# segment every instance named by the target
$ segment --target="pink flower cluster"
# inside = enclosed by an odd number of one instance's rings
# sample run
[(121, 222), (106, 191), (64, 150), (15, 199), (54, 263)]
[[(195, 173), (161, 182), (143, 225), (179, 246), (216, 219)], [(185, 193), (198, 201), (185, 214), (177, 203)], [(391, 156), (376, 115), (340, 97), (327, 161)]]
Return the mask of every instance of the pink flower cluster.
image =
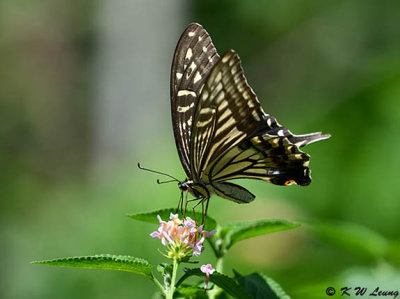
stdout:
[(160, 239), (163, 245), (169, 249), (167, 257), (172, 258), (176, 258), (180, 260), (188, 258), (192, 255), (199, 256), (204, 249), (203, 244), (206, 238), (217, 232), (214, 230), (210, 232), (203, 230), (203, 225), (197, 227), (197, 223), (189, 217), (182, 220), (179, 219), (177, 214), (170, 213), (170, 221), (167, 222), (163, 221), (159, 215), (157, 217), (160, 224), (158, 230), (150, 234), (151, 237)]

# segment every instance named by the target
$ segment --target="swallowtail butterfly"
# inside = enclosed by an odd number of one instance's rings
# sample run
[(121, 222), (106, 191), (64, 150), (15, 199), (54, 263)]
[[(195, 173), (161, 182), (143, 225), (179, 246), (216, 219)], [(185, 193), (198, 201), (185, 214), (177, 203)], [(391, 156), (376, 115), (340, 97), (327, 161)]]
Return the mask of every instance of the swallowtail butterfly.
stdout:
[(238, 203), (248, 203), (254, 200), (255, 196), (245, 188), (227, 181), (235, 179), (258, 179), (278, 185), (287, 185), (296, 184), (304, 186), (311, 183), (309, 164), (310, 156), (298, 149), (313, 142), (329, 138), (329, 134), (324, 135), (320, 132), (302, 135), (294, 135), (285, 127), (280, 125), (274, 117), (264, 112), (255, 94), (244, 76), (239, 57), (232, 49), (223, 55), (219, 56), (206, 30), (200, 24), (192, 23), (184, 31), (177, 45), (172, 63), (170, 88), (173, 130), (179, 157), (188, 179), (178, 184), (181, 191), (180, 204), (182, 209), (184, 193), (186, 194), (185, 211), (187, 204), (187, 194), (191, 193), (198, 202), (195, 206), (206, 203), (206, 216), (210, 197), (214, 194)]

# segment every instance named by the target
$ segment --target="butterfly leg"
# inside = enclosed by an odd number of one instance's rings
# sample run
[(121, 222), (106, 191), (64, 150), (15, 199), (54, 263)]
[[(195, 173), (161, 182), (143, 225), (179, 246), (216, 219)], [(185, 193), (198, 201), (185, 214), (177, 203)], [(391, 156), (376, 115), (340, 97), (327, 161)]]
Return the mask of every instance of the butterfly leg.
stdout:
[(201, 197), (196, 199), (200, 201), (194, 205), (192, 209), (193, 209), (193, 214), (195, 217), (195, 210), (197, 206), (201, 204), (202, 206), (202, 224), (205, 224), (204, 206), (204, 202), (208, 199), (205, 197)]
[[(207, 197), (204, 197), (206, 198), (202, 198), (201, 202), (200, 202), (202, 206), (202, 223), (204, 226), (205, 228), (206, 223), (207, 215), (209, 200), (211, 198)], [(206, 201), (206, 206), (204, 211), (204, 204)]]
[(193, 199), (188, 200), (188, 191), (186, 191), (185, 198), (185, 207), (183, 213), (183, 218), (185, 218), (185, 216), (188, 204), (190, 202), (196, 201), (200, 199), (202, 197), (198, 197)]
[(206, 205), (204, 217), (204, 226), (205, 228), (207, 217), (208, 207), (209, 205), (210, 197), (207, 197), (206, 200)]
[(202, 223), (203, 225), (205, 221), (204, 212), (204, 201), (203, 199), (201, 203), (202, 207)]
[[(188, 199), (188, 191), (186, 191), (185, 198), (185, 207), (183, 213), (183, 219), (185, 219), (186, 209), (187, 211)], [(183, 196), (183, 194), (181, 195)], [(183, 197), (182, 198), (183, 201)]]
[(176, 213), (180, 212), (179, 211), (180, 208), (181, 214), (183, 214), (182, 204), (183, 202), (183, 191), (181, 191), (180, 197), (179, 199), (178, 206), (176, 210)]
[(199, 200), (199, 202), (195, 204), (192, 208), (193, 216), (195, 220), (196, 218), (195, 210), (199, 204), (202, 204), (203, 200), (203, 198), (202, 197), (196, 198), (190, 201)]
[[(187, 199), (188, 195), (188, 193), (186, 193), (185, 200), (185, 207), (182, 214), (183, 215), (183, 219), (184, 219), (187, 217), (185, 216), (186, 214), (188, 203), (189, 203), (194, 201), (202, 200), (204, 198), (202, 197), (197, 197), (189, 200)], [(196, 219), (195, 217), (195, 213), (193, 209), (193, 214), (194, 220)], [(201, 201), (195, 205), (193, 208), (194, 209), (199, 203), (201, 203)]]
[(181, 200), (180, 207), (181, 213), (183, 216), (184, 211), (183, 210), (183, 190), (181, 193)]

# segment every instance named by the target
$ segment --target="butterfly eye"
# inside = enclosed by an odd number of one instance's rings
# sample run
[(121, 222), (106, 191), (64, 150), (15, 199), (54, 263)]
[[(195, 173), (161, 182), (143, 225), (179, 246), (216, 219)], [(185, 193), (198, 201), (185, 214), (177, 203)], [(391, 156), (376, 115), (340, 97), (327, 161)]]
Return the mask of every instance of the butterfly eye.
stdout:
[(297, 184), (296, 181), (292, 180), (288, 180), (283, 184), (287, 186), (289, 185), (296, 184)]

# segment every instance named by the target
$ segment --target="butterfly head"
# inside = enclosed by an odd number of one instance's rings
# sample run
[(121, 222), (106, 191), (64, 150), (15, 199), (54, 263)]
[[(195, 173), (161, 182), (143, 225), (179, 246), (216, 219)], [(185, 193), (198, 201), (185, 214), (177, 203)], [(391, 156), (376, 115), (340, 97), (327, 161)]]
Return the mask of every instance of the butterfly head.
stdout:
[(187, 190), (191, 191), (191, 188), (193, 184), (193, 181), (188, 179), (186, 179), (186, 180), (182, 182), (178, 182), (178, 186), (181, 191), (189, 191)]
[(185, 191), (186, 191), (189, 187), (186, 182), (178, 182), (178, 186), (180, 190)]
[(191, 179), (186, 179), (185, 181), (177, 183), (179, 188), (182, 192), (187, 192), (196, 197), (197, 198), (210, 198), (210, 192), (207, 187), (207, 186), (201, 183), (195, 182)]

